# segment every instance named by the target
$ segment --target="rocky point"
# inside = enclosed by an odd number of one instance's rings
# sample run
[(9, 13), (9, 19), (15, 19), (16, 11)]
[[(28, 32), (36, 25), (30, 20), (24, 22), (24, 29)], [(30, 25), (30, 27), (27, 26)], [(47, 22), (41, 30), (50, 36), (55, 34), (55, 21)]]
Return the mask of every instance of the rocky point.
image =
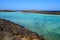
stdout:
[(4, 19), (0, 19), (0, 40), (45, 40), (45, 39), (38, 35), (36, 35), (38, 34), (27, 29), (22, 26), (10, 21)]

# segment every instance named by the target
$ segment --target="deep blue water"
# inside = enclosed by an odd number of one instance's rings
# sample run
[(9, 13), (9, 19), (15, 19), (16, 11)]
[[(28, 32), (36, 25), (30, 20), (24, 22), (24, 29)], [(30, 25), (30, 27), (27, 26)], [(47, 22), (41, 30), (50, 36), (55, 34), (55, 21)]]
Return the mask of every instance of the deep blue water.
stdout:
[(56, 15), (42, 14), (30, 13), (16, 12), (0, 12), (0, 18), (9, 20), (14, 22), (18, 24), (23, 26), (31, 31), (35, 32), (40, 35), (42, 35), (48, 40), (60, 40), (60, 15)]

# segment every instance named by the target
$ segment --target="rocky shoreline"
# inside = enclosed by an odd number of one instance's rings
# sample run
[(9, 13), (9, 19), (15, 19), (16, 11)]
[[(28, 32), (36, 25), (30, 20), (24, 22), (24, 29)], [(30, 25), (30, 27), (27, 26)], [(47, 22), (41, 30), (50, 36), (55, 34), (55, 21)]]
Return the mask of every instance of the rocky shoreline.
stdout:
[(43, 11), (39, 10), (20, 10), (23, 12), (29, 12), (41, 14), (49, 14), (60, 15), (60, 11), (47, 11), (41, 10)]
[(27, 29), (22, 26), (12, 22), (4, 19), (0, 19), (0, 40), (45, 40), (44, 37), (38, 35), (38, 34)]
[(50, 11), (38, 10), (0, 10), (0, 12), (28, 12), (41, 14), (49, 14), (60, 15), (60, 11)]

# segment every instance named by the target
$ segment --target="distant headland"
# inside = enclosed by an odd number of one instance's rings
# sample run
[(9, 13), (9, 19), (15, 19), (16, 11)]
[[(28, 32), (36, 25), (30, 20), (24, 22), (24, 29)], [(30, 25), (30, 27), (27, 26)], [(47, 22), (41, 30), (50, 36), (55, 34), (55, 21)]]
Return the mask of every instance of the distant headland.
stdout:
[(39, 10), (0, 10), (0, 12), (28, 12), (41, 14), (53, 14), (60, 15), (60, 11), (51, 11)]

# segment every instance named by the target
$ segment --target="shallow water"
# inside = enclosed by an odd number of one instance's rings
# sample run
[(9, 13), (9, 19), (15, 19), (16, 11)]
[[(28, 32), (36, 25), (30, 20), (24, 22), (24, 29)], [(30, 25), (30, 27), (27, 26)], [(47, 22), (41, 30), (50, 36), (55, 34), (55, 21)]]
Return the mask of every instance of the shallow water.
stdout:
[(60, 15), (56, 15), (42, 14), (30, 13), (16, 12), (0, 12), (0, 18), (9, 20), (23, 26), (28, 29), (32, 31), (38, 33), (36, 34), (43, 35), (46, 39), (47, 40), (60, 40)]

